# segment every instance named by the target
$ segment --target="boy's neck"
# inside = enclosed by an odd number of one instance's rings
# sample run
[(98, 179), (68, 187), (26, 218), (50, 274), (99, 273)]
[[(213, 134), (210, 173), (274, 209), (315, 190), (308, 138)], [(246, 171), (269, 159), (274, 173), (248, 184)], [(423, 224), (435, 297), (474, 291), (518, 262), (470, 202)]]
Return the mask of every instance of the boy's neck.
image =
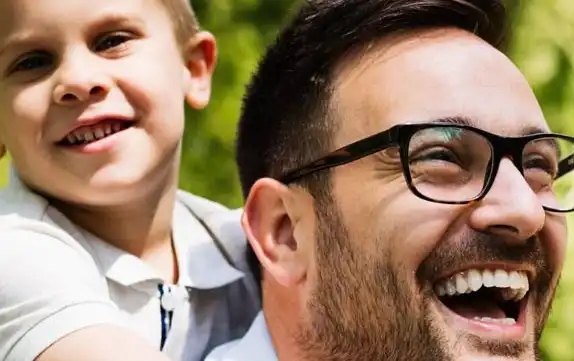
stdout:
[(173, 184), (135, 202), (111, 207), (95, 207), (77, 206), (52, 200), (51, 203), (61, 212), (74, 223), (108, 243), (141, 259), (157, 271), (166, 282), (176, 283), (178, 278), (177, 263), (171, 235), (173, 213), (177, 188), (174, 182), (167, 182)]

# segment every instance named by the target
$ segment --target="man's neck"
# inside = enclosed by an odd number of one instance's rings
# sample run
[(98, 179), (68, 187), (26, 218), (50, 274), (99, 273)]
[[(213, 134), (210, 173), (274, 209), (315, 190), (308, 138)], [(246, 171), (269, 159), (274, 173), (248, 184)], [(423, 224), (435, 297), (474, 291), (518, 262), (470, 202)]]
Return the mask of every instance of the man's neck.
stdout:
[(301, 319), (302, 311), (298, 303), (292, 301), (292, 297), (287, 294), (293, 291), (288, 291), (275, 284), (271, 287), (279, 287), (280, 291), (266, 292), (267, 285), (264, 280), (263, 301), (263, 309), (265, 313), (265, 317), (268, 331), (274, 347), (278, 361), (314, 361), (302, 357), (303, 353), (297, 340), (299, 327), (301, 326)]

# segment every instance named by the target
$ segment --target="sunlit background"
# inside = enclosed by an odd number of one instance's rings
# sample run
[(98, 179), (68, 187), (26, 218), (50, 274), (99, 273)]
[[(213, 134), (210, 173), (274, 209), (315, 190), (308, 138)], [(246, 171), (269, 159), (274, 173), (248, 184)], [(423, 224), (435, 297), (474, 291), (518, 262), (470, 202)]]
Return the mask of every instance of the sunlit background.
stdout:
[[(277, 30), (297, 5), (298, 0), (192, 0), (204, 28), (214, 33), (218, 38), (220, 59), (215, 77), (213, 97), (210, 107), (205, 112), (190, 114), (186, 131), (180, 187), (230, 206), (240, 206), (242, 202), (234, 160), (233, 144), (235, 135), (235, 128), (245, 84), (264, 48), (273, 38)], [(513, 19), (512, 36), (509, 54), (530, 81), (541, 103), (548, 121), (554, 131), (574, 135), (574, 0), (508, 0)], [(571, 245), (564, 274), (552, 315), (543, 337), (543, 359), (547, 361), (574, 361), (574, 311), (569, 309), (574, 302), (574, 256)], [(0, 186), (7, 184), (7, 160), (0, 162)]]

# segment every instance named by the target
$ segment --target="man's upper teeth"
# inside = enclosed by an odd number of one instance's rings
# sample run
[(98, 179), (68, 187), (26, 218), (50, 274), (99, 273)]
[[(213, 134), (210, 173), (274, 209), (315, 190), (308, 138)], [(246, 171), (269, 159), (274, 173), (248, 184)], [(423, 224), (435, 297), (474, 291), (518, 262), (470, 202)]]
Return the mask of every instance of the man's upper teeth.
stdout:
[(491, 287), (503, 288), (502, 297), (507, 300), (521, 300), (529, 290), (529, 281), (526, 273), (514, 271), (508, 272), (502, 269), (488, 270), (482, 270), (472, 269), (465, 272), (454, 275), (446, 279), (439, 281), (435, 286), (435, 291), (439, 297), (447, 295), (450, 296), (464, 294), (477, 291), (482, 287), (492, 288)]

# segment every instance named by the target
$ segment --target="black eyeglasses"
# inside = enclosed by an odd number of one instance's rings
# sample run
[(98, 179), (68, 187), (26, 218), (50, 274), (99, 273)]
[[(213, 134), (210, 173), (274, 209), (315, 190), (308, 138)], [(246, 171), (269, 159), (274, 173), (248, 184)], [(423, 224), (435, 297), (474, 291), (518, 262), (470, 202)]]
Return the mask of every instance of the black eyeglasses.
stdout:
[(399, 124), (387, 130), (341, 148), (309, 164), (286, 173), (279, 180), (287, 185), (313, 173), (349, 163), (380, 151), (395, 148), (397, 152), (387, 152), (388, 157), (394, 157), (401, 167), (408, 187), (417, 196), (428, 201), (446, 204), (465, 204), (482, 199), (491, 188), (502, 158), (508, 157), (521, 173), (539, 199), (545, 210), (555, 212), (574, 212), (574, 141), (574, 137), (559, 134), (541, 133), (517, 137), (503, 137), (471, 126), (447, 123)]

